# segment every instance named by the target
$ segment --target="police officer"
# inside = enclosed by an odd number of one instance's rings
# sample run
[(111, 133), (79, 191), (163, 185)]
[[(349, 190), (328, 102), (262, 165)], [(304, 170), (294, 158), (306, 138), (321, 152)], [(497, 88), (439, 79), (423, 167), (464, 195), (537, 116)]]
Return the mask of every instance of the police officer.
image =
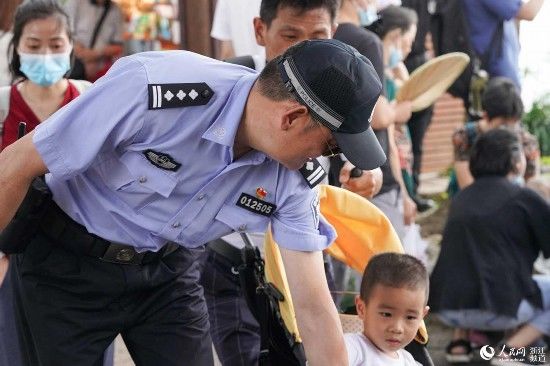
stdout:
[[(235, 233), (214, 241), (207, 246), (201, 275), (201, 279), (208, 307), (211, 334), (218, 357), (224, 366), (251, 365), (257, 364), (260, 352), (260, 329), (258, 323), (250, 311), (241, 286), (241, 281), (236, 269), (243, 264), (241, 250), (244, 245), (239, 234)], [(266, 62), (280, 55), (293, 45), (306, 39), (330, 39), (336, 28), (335, 19), (339, 4), (337, 0), (296, 1), (292, 0), (262, 0), (260, 7), (260, 16), (255, 18), (253, 24), (258, 44), (265, 47), (265, 57), (261, 55), (239, 56), (226, 61), (243, 65), (262, 71)], [(370, 198), (380, 187), (382, 180), (381, 172), (366, 171), (360, 176), (349, 180), (352, 164), (347, 164), (338, 174), (346, 177), (342, 182), (346, 188)], [(328, 171), (329, 158), (318, 158), (320, 165), (313, 159), (300, 170), (308, 184), (312, 187), (321, 182), (327, 183), (323, 169)], [(250, 237), (256, 246), (263, 248), (264, 233), (250, 233)], [(328, 254), (325, 258), (326, 275), (331, 285), (331, 263)], [(377, 185), (374, 181), (376, 177), (380, 178)]]
[(334, 40), (304, 41), (268, 63), (259, 76), (248, 69), (182, 51), (143, 53), (121, 59), (88, 92), (0, 154), (0, 230), (8, 224), (34, 177), (45, 173), (55, 204), (47, 209), (40, 229), (15, 261), (15, 285), (22, 309), (37, 350), (38, 365), (85, 365), (97, 363), (103, 350), (118, 333), (122, 334), (134, 360), (140, 365), (175, 364), (207, 365), (212, 363), (207, 315), (195, 267), (198, 246), (233, 231), (265, 231), (269, 222), (281, 250), (308, 360), (315, 365), (346, 365), (346, 353), (337, 314), (325, 281), (321, 251), (334, 239), (334, 230), (318, 216), (317, 197), (297, 171), (309, 158), (342, 151), (352, 163), (363, 169), (374, 169), (386, 160), (368, 121), (382, 87), (370, 62), (352, 48)]

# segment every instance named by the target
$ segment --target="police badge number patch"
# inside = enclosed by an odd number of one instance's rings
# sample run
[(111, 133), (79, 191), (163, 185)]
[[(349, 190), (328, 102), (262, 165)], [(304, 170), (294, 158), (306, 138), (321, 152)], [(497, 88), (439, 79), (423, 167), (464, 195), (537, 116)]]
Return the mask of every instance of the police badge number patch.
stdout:
[(181, 164), (177, 162), (168, 154), (148, 149), (143, 152), (148, 161), (152, 164), (162, 169), (172, 171), (177, 171), (181, 166)]
[(272, 215), (276, 208), (276, 205), (262, 200), (258, 198), (243, 192), (240, 196), (236, 204), (238, 206), (252, 212), (268, 217)]

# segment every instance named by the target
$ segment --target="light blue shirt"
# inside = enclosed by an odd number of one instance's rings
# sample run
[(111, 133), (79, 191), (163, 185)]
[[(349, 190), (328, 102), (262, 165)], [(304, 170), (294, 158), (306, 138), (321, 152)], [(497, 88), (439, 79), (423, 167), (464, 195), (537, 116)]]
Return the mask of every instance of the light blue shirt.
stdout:
[[(83, 95), (60, 110), (35, 130), (34, 143), (50, 173), (45, 177), (56, 202), (69, 216), (103, 239), (134, 245), (139, 250), (157, 250), (169, 240), (187, 247), (195, 247), (234, 231), (264, 232), (270, 222), (277, 243), (286, 248), (305, 251), (322, 250), (335, 239), (334, 229), (319, 216), (317, 194), (309, 188), (299, 172), (289, 170), (262, 152), (252, 151), (233, 162), (233, 144), (249, 93), (257, 77), (255, 72), (247, 68), (218, 61), (185, 51), (143, 53), (121, 59)], [(206, 105), (148, 110), (148, 84), (195, 83), (206, 82), (215, 93)], [(267, 217), (236, 206), (242, 192), (254, 196), (258, 187), (268, 192), (263, 200), (277, 206), (273, 214)], [(168, 155), (181, 165), (177, 171), (163, 170), (149, 161), (143, 152), (150, 149)]]

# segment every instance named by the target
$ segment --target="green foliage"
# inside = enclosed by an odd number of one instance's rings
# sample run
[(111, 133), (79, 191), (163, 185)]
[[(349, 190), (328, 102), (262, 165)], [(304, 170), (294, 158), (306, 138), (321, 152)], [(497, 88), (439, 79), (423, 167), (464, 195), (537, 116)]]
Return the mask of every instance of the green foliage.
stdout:
[(539, 142), (542, 155), (550, 155), (550, 94), (546, 94), (534, 102), (530, 111), (524, 115), (522, 121), (528, 131), (537, 137)]

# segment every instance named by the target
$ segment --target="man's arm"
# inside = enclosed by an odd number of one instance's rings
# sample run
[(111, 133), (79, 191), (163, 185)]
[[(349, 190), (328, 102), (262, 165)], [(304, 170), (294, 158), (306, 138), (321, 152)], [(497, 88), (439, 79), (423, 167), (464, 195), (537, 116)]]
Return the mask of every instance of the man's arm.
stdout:
[(391, 106), (386, 97), (380, 96), (376, 104), (373, 114), (371, 123), (371, 127), (376, 130), (383, 129), (394, 123), (396, 115), (395, 109)]
[(47, 169), (32, 141), (33, 131), (21, 139), (7, 147), (0, 154), (0, 231), (4, 229), (11, 220), (25, 196), (32, 181), (35, 177), (47, 172)]
[(469, 169), (469, 161), (455, 161), (454, 164), (455, 173), (457, 180), (458, 185), (460, 189), (464, 189), (475, 181)]
[(518, 12), (516, 16), (517, 19), (530, 21), (534, 20), (534, 19), (539, 12), (541, 8), (544, 3), (544, 0), (530, 0), (524, 3), (523, 3)]
[(395, 142), (394, 131), (394, 125), (392, 124), (388, 129), (388, 137), (390, 149), (390, 167), (395, 179), (398, 183), (400, 187), (402, 198), (403, 196), (404, 222), (405, 225), (410, 225), (414, 223), (417, 212), (417, 208), (416, 205), (409, 195), (405, 184), (403, 178), (400, 165), (398, 148)]
[(315, 366), (322, 365), (347, 365), (347, 354), (344, 342), (342, 330), (337, 311), (329, 292), (323, 264), (322, 252), (302, 252), (290, 250), (280, 247), (280, 251), (284, 264), (295, 310), (301, 337), (303, 341), (309, 365)]

